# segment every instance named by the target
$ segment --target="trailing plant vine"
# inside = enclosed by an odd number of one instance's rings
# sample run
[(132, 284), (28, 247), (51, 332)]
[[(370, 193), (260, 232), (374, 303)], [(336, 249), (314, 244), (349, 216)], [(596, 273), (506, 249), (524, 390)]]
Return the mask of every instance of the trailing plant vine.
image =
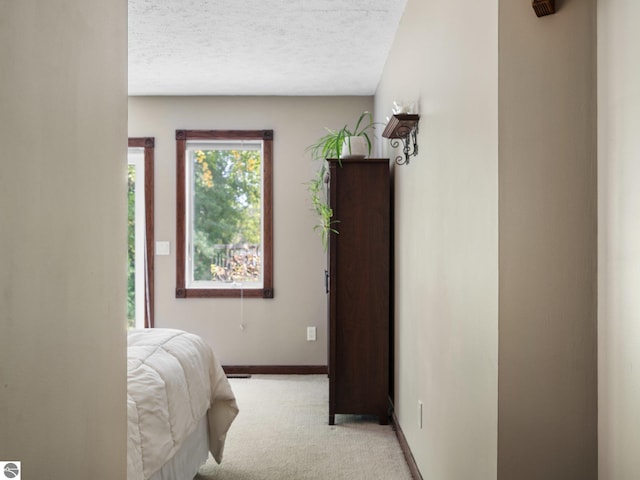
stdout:
[(308, 189), (311, 195), (311, 200), (313, 209), (319, 217), (319, 223), (314, 226), (314, 230), (320, 234), (323, 247), (326, 251), (330, 233), (340, 234), (334, 225), (340, 222), (337, 220), (332, 220), (333, 216), (333, 211), (329, 205), (327, 196), (326, 177), (328, 175), (327, 162), (323, 160), (320, 168), (317, 170), (316, 175), (308, 184)]

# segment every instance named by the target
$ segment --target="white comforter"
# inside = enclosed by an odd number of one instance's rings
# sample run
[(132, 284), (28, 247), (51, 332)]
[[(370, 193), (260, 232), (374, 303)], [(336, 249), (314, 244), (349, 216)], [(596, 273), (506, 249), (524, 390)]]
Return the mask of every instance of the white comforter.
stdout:
[(153, 474), (180, 449), (183, 441), (194, 429), (203, 416), (207, 413), (209, 430), (209, 448), (216, 461), (220, 463), (227, 431), (238, 412), (235, 398), (222, 368), (208, 345), (198, 336), (177, 330), (167, 329), (147, 329), (131, 331), (128, 336), (128, 453), (127, 480), (145, 480)]

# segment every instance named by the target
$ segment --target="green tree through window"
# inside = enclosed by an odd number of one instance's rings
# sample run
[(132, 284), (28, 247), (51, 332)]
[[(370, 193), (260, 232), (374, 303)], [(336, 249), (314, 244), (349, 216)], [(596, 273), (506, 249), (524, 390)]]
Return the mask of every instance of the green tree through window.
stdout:
[(260, 276), (261, 210), (261, 153), (258, 149), (246, 150), (195, 150), (192, 155), (194, 179), (193, 232), (193, 274), (196, 281), (216, 281), (237, 282), (258, 281)]
[(128, 281), (127, 306), (127, 310), (128, 328), (135, 328), (135, 166), (130, 164), (128, 166), (128, 268), (127, 277)]

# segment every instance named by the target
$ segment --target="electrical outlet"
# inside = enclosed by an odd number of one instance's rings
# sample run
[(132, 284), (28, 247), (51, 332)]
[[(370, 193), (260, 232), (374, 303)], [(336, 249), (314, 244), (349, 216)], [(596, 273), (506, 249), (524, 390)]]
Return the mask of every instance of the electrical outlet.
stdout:
[(314, 326), (311, 326), (307, 327), (307, 341), (316, 341), (316, 327)]
[(421, 430), (423, 427), (423, 421), (422, 417), (423, 411), (423, 405), (422, 401), (419, 400), (418, 403), (418, 425)]

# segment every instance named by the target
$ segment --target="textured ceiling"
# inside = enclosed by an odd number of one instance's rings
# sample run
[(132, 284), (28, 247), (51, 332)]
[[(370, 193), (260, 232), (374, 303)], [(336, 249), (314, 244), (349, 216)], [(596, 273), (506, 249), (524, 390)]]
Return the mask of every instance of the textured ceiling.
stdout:
[(129, 0), (129, 95), (369, 95), (374, 94), (407, 0)]

